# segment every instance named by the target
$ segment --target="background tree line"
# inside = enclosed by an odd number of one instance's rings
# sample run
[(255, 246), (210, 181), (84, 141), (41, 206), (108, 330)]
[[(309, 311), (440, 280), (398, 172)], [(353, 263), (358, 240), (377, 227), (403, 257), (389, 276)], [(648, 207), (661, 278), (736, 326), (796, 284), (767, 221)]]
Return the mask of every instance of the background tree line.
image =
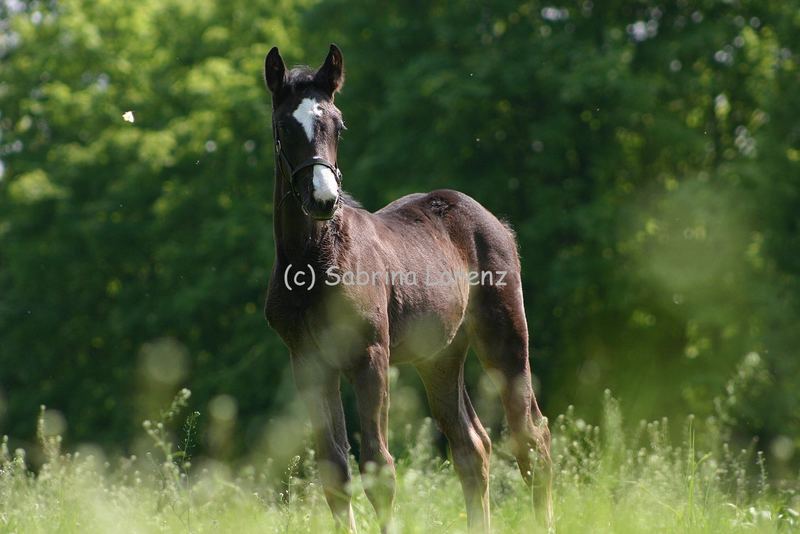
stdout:
[[(261, 314), (274, 245), (271, 232), (273, 159), (268, 96), (261, 78), (263, 56), (275, 44), (289, 63), (320, 64), (330, 41), (343, 49), (349, 78), (337, 102), (348, 124), (339, 155), (346, 189), (373, 210), (403, 194), (443, 187), (463, 190), (512, 223), (519, 237), (535, 371), (545, 412), (555, 415), (572, 403), (591, 414), (607, 387), (620, 397), (629, 420), (689, 413), (729, 417), (741, 435), (762, 437), (760, 446), (782, 443), (778, 460), (789, 460), (800, 439), (800, 93), (800, 4), (796, 1), (576, 1), (552, 4), (535, 1), (378, 3), (336, 0), (227, 1), (140, 0), (3, 2), (0, 11), (0, 430), (20, 439), (31, 438), (39, 404), (56, 408), (68, 421), (67, 440), (125, 447), (139, 432), (139, 422), (185, 384), (199, 409), (227, 403), (238, 413), (234, 454), (247, 448), (263, 424), (293, 396), (286, 351)], [(135, 112), (134, 124), (121, 120), (127, 110)]]

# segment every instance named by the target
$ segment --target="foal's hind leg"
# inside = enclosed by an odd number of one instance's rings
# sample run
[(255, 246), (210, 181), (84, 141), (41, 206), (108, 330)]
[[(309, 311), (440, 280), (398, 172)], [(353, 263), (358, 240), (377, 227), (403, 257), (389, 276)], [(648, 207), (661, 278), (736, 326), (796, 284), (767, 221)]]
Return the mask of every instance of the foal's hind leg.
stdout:
[(514, 453), (522, 475), (527, 484), (533, 486), (537, 508), (544, 507), (546, 521), (549, 526), (553, 526), (552, 491), (552, 469), (550, 453), (550, 434), (546, 420), (539, 409), (532, 388), (528, 349), (528, 334), (519, 275), (512, 274), (505, 286), (491, 285), (476, 287), (470, 311), (469, 330), (470, 339), (484, 367), (499, 379), (500, 392), (512, 438)]
[(467, 347), (466, 337), (461, 330), (449, 347), (431, 359), (415, 364), (424, 384), (432, 414), (449, 442), (455, 468), (460, 479), (466, 503), (468, 525), (471, 531), (488, 532), (490, 523), (489, 496), (488, 489), (490, 445), (487, 434), (471, 407), (464, 384), (463, 375), (463, 368)]

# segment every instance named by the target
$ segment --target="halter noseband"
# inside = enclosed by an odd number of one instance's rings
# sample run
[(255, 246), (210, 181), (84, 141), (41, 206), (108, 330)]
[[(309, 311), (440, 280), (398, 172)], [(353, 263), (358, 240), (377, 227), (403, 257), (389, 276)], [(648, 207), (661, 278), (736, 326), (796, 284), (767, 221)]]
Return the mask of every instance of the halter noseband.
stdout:
[[(276, 164), (278, 172), (287, 182), (289, 186), (289, 193), (297, 200), (303, 212), (308, 215), (304, 206), (299, 192), (295, 186), (295, 179), (299, 172), (309, 167), (320, 165), (329, 169), (333, 172), (338, 186), (341, 187), (342, 175), (336, 163), (332, 163), (322, 157), (314, 156), (305, 160), (294, 168), (283, 150), (278, 132), (277, 124), (274, 119), (272, 124), (276, 157)], [(284, 166), (288, 171), (288, 175), (284, 170)]]

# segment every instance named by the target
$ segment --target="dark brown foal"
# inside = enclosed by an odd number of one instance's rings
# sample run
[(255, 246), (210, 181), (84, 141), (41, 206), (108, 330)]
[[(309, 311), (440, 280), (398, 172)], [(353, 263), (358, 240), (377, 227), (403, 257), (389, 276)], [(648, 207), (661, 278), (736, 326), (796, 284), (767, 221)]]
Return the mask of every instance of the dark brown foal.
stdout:
[(423, 380), (432, 413), (449, 442), (455, 468), (462, 484), (470, 530), (489, 531), (490, 521), (488, 481), (491, 443), (472, 406), (464, 384), (464, 363), (469, 345), (474, 346), (484, 367), (497, 377), (520, 471), (544, 504), (548, 524), (552, 525), (550, 442), (547, 421), (539, 411), (531, 385), (527, 331), (516, 242), (512, 232), (480, 204), (460, 192), (444, 190), (404, 197), (371, 214), (341, 192), (341, 175), (336, 160), (339, 133), (345, 125), (333, 99), (343, 80), (342, 54), (333, 44), (324, 65), (316, 71), (301, 66), (288, 72), (276, 48), (267, 54), (264, 79), (273, 96), (273, 130), (275, 142), (274, 226), (276, 253), (265, 309), (267, 319), (289, 348), (296, 382), (312, 419), (324, 492), (337, 523), (346, 530), (356, 530), (349, 494), (348, 443), (339, 388), (341, 375), (351, 382), (356, 393), (361, 429), (360, 471), (376, 475), (364, 487), (384, 531), (390, 522), (395, 490), (394, 464), (387, 443), (390, 364), (411, 363)]

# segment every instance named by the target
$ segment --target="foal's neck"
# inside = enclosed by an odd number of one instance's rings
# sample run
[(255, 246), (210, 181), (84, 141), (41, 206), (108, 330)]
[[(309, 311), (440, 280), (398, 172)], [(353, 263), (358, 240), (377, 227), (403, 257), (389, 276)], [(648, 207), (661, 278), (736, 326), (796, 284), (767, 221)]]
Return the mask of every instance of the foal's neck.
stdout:
[(292, 194), (288, 194), (288, 189), (281, 176), (276, 176), (274, 195), (274, 210), (273, 218), (274, 236), (277, 254), (279, 258), (288, 262), (304, 262), (325, 263), (329, 260), (328, 255), (332, 252), (330, 245), (331, 233), (340, 222), (336, 218), (329, 220), (318, 221), (303, 213), (298, 200)]

